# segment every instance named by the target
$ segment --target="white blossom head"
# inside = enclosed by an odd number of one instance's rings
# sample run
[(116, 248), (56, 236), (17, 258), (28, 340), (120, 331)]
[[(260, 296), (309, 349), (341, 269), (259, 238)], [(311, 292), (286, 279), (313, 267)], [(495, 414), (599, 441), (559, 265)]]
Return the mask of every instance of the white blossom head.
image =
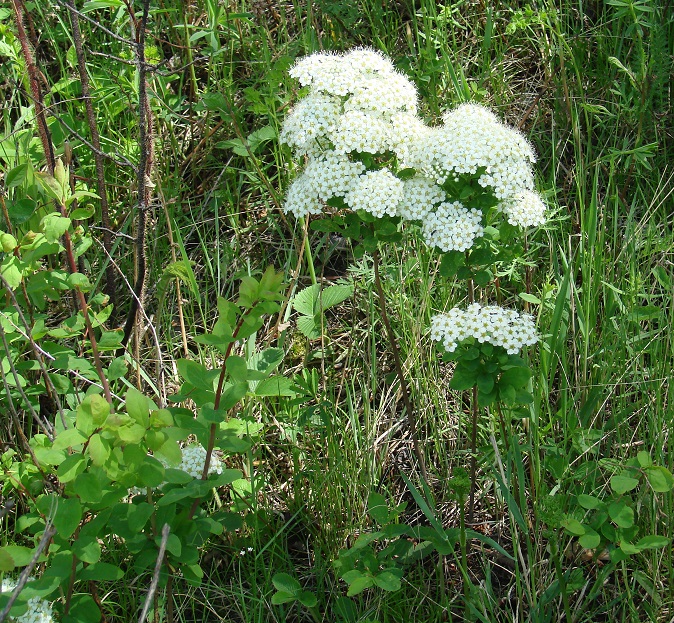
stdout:
[(365, 172), (365, 165), (358, 161), (352, 162), (345, 156), (332, 151), (328, 151), (315, 158), (311, 159), (304, 173), (310, 180), (320, 200), (327, 201), (333, 197), (343, 197), (354, 188), (358, 181), (359, 176)]
[(466, 174), (477, 176), (481, 186), (491, 188), (496, 198), (502, 200), (512, 197), (520, 191), (533, 189), (533, 176), (532, 165), (535, 161), (534, 149), (520, 132), (501, 123), (489, 110), (475, 104), (464, 104), (446, 114), (443, 118), (444, 124), (420, 136), (409, 148), (410, 165), (422, 171), (442, 184), (449, 178)]
[(287, 144), (299, 155), (318, 153), (328, 147), (327, 137), (337, 128), (339, 117), (341, 113), (341, 103), (338, 98), (318, 92), (310, 94), (301, 100), (285, 118), (280, 134), (280, 141)]
[(484, 230), (482, 226), (482, 214), (480, 210), (465, 208), (459, 201), (442, 203), (434, 210), (427, 213), (422, 223), (422, 233), (427, 244), (436, 247), (444, 252), (455, 251), (465, 251), (472, 247), (476, 238), (484, 236)]
[(381, 219), (384, 215), (396, 216), (398, 206), (403, 198), (404, 186), (403, 182), (392, 174), (387, 168), (374, 171), (369, 171), (359, 177), (358, 181), (354, 188), (346, 195), (345, 199), (350, 208), (355, 211), (362, 209)]
[(519, 314), (517, 311), (497, 306), (482, 306), (477, 303), (473, 303), (466, 309), (454, 308), (445, 313), (434, 316), (431, 321), (431, 339), (442, 343), (448, 352), (454, 352), (459, 344), (467, 338), (472, 338), (481, 343), (490, 343), (504, 348), (508, 354), (517, 354), (524, 346), (536, 344), (538, 338), (533, 317), (528, 314)]
[(284, 213), (292, 213), (296, 218), (300, 218), (310, 214), (319, 214), (322, 210), (322, 206), (319, 200), (318, 191), (314, 183), (312, 176), (302, 173), (292, 182), (288, 190), (283, 207)]
[(433, 181), (426, 177), (421, 175), (416, 175), (410, 179), (404, 181), (403, 198), (398, 208), (398, 212), (401, 217), (406, 220), (413, 220), (424, 221), (429, 213), (439, 204), (445, 199), (445, 191)]
[(380, 115), (369, 111), (349, 110), (340, 116), (337, 126), (330, 137), (336, 153), (341, 154), (347, 154), (351, 152), (356, 152), (377, 154), (387, 152), (391, 147), (390, 124)]
[[(180, 465), (176, 468), (189, 474), (194, 478), (201, 478), (206, 460), (207, 453), (206, 449), (198, 443), (194, 443), (187, 446), (182, 449), (182, 459)], [(209, 475), (215, 473), (219, 474), (222, 473), (222, 463), (216, 455), (212, 454), (209, 466)]]
[(516, 194), (499, 205), (499, 209), (504, 212), (510, 224), (524, 228), (539, 226), (545, 224), (545, 215), (546, 207), (539, 194), (533, 191), (525, 190)]
[(342, 97), (352, 92), (358, 78), (359, 72), (358, 68), (350, 63), (345, 62), (343, 57), (335, 54), (320, 52), (299, 59), (289, 71), (290, 76), (297, 79), (302, 86), (309, 86), (312, 90)]

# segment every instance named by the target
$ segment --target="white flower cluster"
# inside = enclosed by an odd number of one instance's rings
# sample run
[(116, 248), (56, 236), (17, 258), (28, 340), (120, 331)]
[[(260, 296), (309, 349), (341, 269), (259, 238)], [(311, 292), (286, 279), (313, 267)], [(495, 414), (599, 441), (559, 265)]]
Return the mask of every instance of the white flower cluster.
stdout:
[(483, 236), (484, 230), (481, 224), (482, 218), (482, 212), (476, 209), (467, 210), (459, 201), (450, 203), (446, 202), (439, 205), (435, 211), (428, 213), (422, 224), (422, 231), (425, 241), (431, 246), (435, 246), (444, 252), (455, 251), (465, 251), (473, 246), (475, 239)]
[(518, 131), (503, 124), (486, 108), (473, 104), (464, 104), (444, 115), (443, 125), (415, 139), (409, 148), (408, 165), (417, 168), (442, 184), (447, 179), (463, 174), (476, 175), (482, 169), (478, 182), (484, 187), (490, 187), (498, 199), (510, 198), (520, 191), (533, 189), (533, 176), (532, 165), (535, 161), (534, 151), (524, 136)]
[(396, 214), (398, 206), (403, 198), (404, 183), (396, 177), (387, 169), (369, 171), (361, 175), (355, 187), (346, 195), (345, 200), (353, 210), (364, 210), (379, 218), (387, 214), (392, 216)]
[[(33, 597), (27, 600), (28, 609), (26, 613), (17, 617), (8, 619), (15, 623), (54, 623), (52, 608), (49, 602), (39, 597)], [(6, 592), (10, 593), (16, 588), (17, 581), (7, 578), (2, 581), (2, 593)], [(32, 581), (35, 578), (29, 578), (28, 582)]]
[[(298, 217), (320, 213), (328, 199), (341, 196), (352, 210), (364, 209), (378, 217), (386, 215), (422, 222), (422, 230), (427, 243), (445, 251), (469, 249), (483, 233), (483, 213), (477, 209), (468, 209), (441, 187), (448, 180), (456, 180), (463, 175), (472, 176), (500, 201), (499, 208), (511, 223), (525, 228), (543, 223), (545, 208), (539, 196), (532, 191), (534, 183), (532, 165), (535, 161), (534, 151), (521, 132), (506, 126), (486, 107), (465, 103), (443, 116), (443, 125), (434, 129), (428, 126), (417, 116), (417, 92), (410, 80), (396, 70), (389, 59), (373, 49), (359, 48), (345, 54), (318, 53), (298, 60), (289, 73), (310, 91), (286, 118), (281, 133), (281, 141), (287, 143), (297, 155), (308, 159), (305, 169), (289, 187), (284, 209)], [(416, 169), (417, 174), (402, 184), (387, 168), (369, 172), (361, 162), (362, 154), (381, 155), (394, 153), (399, 167)]]
[(442, 342), (448, 352), (453, 352), (462, 340), (471, 337), (481, 343), (488, 342), (496, 346), (501, 346), (510, 354), (516, 354), (523, 346), (535, 344), (538, 340), (533, 317), (527, 314), (520, 314), (516, 311), (496, 306), (482, 306), (477, 303), (473, 303), (465, 310), (454, 308), (448, 312), (434, 316), (431, 321), (431, 339)]
[[(196, 443), (188, 446), (182, 449), (182, 460), (177, 469), (184, 471), (194, 478), (200, 478), (202, 474), (206, 460), (207, 452), (205, 448), (200, 444)], [(212, 454), (209, 466), (209, 474), (222, 473), (222, 465), (220, 461), (216, 456)], [(168, 466), (165, 462), (167, 468)]]
[(501, 203), (499, 207), (506, 215), (510, 224), (524, 228), (542, 225), (545, 223), (545, 212), (546, 208), (541, 198), (535, 191), (525, 190), (516, 194), (511, 198)]
[(353, 210), (364, 209), (378, 215), (395, 215), (402, 196), (402, 183), (386, 168), (371, 176), (355, 154), (382, 154), (394, 151), (406, 141), (402, 134), (404, 120), (416, 119), (417, 93), (412, 81), (394, 69), (392, 62), (382, 54), (370, 49), (360, 48), (343, 55), (324, 53), (313, 54), (298, 61), (289, 73), (310, 90), (285, 119), (280, 138), (292, 148), (296, 155), (309, 157), (304, 172), (290, 185), (283, 210), (299, 217), (320, 212), (324, 202), (335, 196), (344, 198)]

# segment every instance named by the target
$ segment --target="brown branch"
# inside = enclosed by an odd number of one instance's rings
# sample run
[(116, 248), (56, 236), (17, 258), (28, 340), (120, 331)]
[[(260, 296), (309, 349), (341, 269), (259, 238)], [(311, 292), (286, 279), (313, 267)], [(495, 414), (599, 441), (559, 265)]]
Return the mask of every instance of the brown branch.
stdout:
[(164, 524), (162, 531), (162, 538), (154, 571), (150, 586), (144, 603), (143, 608), (138, 620), (138, 623), (142, 623), (145, 619), (148, 613), (150, 605), (157, 590), (161, 568), (163, 565), (170, 529), (169, 524)]
[[(136, 276), (130, 310), (125, 325), (121, 351), (127, 345), (132, 331), (135, 325), (139, 308), (143, 303), (146, 278), (146, 260), (145, 249), (147, 217), (150, 201), (150, 178), (153, 162), (152, 120), (148, 97), (147, 68), (145, 61), (145, 46), (146, 28), (149, 11), (149, 0), (143, 0), (143, 10), (137, 33), (138, 42), (135, 48), (139, 80), (139, 135), (140, 159), (137, 171), (138, 195), (138, 211), (137, 232), (135, 248), (136, 252)], [(131, 17), (133, 21), (133, 11)]]
[[(109, 207), (107, 197), (103, 159), (101, 155), (101, 149), (100, 138), (94, 113), (89, 85), (88, 73), (87, 73), (78, 15), (75, 9), (74, 0), (66, 0), (70, 13), (75, 48), (83, 98), (85, 106), (87, 119), (91, 135), (91, 141), (94, 147), (94, 157), (96, 172), (96, 180), (97, 192), (100, 198), (101, 212), (101, 220), (103, 228), (103, 245), (110, 254), (112, 249), (112, 237), (110, 231)], [(114, 267), (108, 263), (106, 273), (105, 292), (109, 298), (114, 310), (116, 311), (116, 288)]]
[(35, 108), (38, 131), (43, 148), (49, 173), (53, 175), (55, 164), (55, 157), (49, 129), (46, 120), (46, 112), (39, 78), (40, 74), (34, 60), (32, 50), (24, 25), (25, 6), (21, 0), (11, 0), (16, 19), (17, 31), (28, 74), (30, 88)]

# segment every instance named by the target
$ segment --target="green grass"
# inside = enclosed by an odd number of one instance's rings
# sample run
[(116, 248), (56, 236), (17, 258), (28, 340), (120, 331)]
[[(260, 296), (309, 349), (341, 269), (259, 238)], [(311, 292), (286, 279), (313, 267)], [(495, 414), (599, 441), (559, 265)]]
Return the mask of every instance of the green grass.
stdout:
[[(334, 621), (346, 586), (333, 575), (332, 560), (372, 525), (367, 515), (367, 495), (374, 490), (408, 506), (402, 519), (411, 525), (429, 524), (401, 474), (420, 486), (390, 349), (376, 304), (371, 258), (353, 261), (336, 252), (326, 261), (329, 245), (320, 231), (306, 234), (311, 255), (302, 254), (303, 225), (279, 210), (296, 165), (273, 137), (299, 93), (286, 72), (295, 58), (319, 49), (340, 50), (363, 44), (383, 50), (417, 83), (429, 121), (463, 100), (482, 101), (525, 132), (538, 152), (538, 183), (550, 207), (550, 223), (527, 239), (527, 260), (499, 278), (503, 299), (518, 306), (528, 272), (543, 341), (532, 353), (534, 401), (528, 419), (507, 421), (503, 431), (496, 413), (480, 416), (477, 527), (515, 556), (511, 562), (473, 541), (468, 548), (469, 596), (454, 557), (427, 559), (408, 568), (400, 592), (366, 591), (357, 601), (355, 621), (560, 621), (564, 609), (555, 557), (543, 535), (540, 501), (557, 495), (572, 512), (571, 495), (609, 493), (606, 459), (622, 462), (647, 449), (658, 464), (673, 468), (674, 446), (671, 376), (674, 367), (673, 92), (674, 17), (664, 4), (644, 2), (479, 3), (341, 3), (207, 2), (197, 6), (167, 0), (153, 4), (149, 43), (163, 70), (150, 77), (156, 146), (154, 205), (147, 248), (149, 272), (146, 311), (159, 340), (169, 394), (177, 387), (175, 360), (186, 356), (218, 366), (218, 356), (192, 340), (215, 323), (217, 296), (234, 297), (237, 280), (273, 264), (288, 275), (288, 296), (313, 282), (332, 283), (337, 273), (355, 283), (354, 297), (326, 315), (323, 340), (309, 343), (296, 329), (290, 305), (278, 336), (273, 321), (258, 333), (258, 340), (284, 347), (283, 373), (315, 372), (317, 418), (283, 402), (248, 403), (242, 408), (263, 424), (260, 440), (242, 464), (255, 489), (242, 531), (214, 539), (203, 554), (206, 579), (198, 589), (176, 579), (174, 592), (160, 597), (164, 615), (171, 599), (176, 621), (309, 621), (310, 615), (298, 606), (271, 606), (273, 573), (288, 572), (318, 595), (321, 620)], [(384, 287), (419, 423), (437, 518), (445, 527), (458, 527), (459, 509), (446, 483), (456, 468), (468, 465), (470, 410), (465, 398), (449, 389), (452, 366), (441, 362), (426, 333), (431, 314), (457, 304), (462, 294), (437, 274), (439, 259), (411, 232), (399, 248), (382, 250)], [(571, 538), (560, 533), (558, 562), (563, 572), (581, 574), (577, 584), (566, 575), (568, 605), (575, 621), (669, 621), (674, 604), (674, 573), (670, 546), (636, 555), (605, 576), (603, 563), (574, 549)], [(83, 21), (93, 98), (104, 151), (137, 162), (136, 68), (92, 52), (131, 59), (129, 47)], [(57, 92), (55, 84), (75, 83), (67, 9), (49, 10), (38, 2), (30, 12), (41, 36), (35, 55), (48, 86), (57, 155), (68, 140), (75, 150), (75, 174), (91, 181), (95, 174), (91, 151), (59, 122), (89, 136), (76, 83)], [(38, 169), (43, 163), (36, 135), (20, 114), (31, 102), (11, 20), (0, 25), (3, 101), (0, 170), (6, 172), (28, 157)], [(134, 179), (131, 170), (107, 160), (104, 172), (116, 231), (133, 234)], [(672, 494), (640, 497), (638, 520), (642, 533), (674, 537)], [(114, 586), (100, 592), (109, 622), (134, 620), (142, 591)], [(150, 338), (138, 347), (145, 388), (165, 400), (155, 365), (158, 350)], [(120, 36), (130, 37), (127, 11), (112, 7), (87, 12)], [(112, 260), (133, 283), (132, 248), (121, 238)], [(85, 256), (92, 282), (102, 274), (105, 259), (99, 247)], [(165, 278), (162, 301), (155, 286), (175, 260), (185, 262), (177, 280)], [(131, 296), (122, 285), (120, 324)], [(0, 416), (0, 427), (9, 446), (11, 423)], [(246, 138), (269, 126), (269, 141)], [(3, 544), (16, 538), (4, 523)], [(224, 490), (221, 504), (235, 503)]]

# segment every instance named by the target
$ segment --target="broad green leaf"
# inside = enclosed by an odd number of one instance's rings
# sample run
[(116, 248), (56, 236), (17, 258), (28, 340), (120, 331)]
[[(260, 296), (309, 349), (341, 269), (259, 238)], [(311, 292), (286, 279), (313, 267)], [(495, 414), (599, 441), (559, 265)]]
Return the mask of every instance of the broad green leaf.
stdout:
[(605, 503), (593, 496), (588, 495), (584, 494), (578, 494), (577, 499), (579, 505), (586, 509), (590, 509), (591, 510), (596, 509), (605, 508)]
[(593, 530), (593, 529), (586, 526), (585, 528), (586, 530), (585, 534), (581, 535), (578, 540), (579, 544), (584, 548), (589, 550), (594, 549), (600, 545), (601, 539), (600, 535)]
[(353, 285), (344, 285), (338, 284), (323, 289), (318, 296), (318, 303), (320, 308), (324, 311), (331, 307), (338, 305), (352, 296), (354, 290)]
[(654, 466), (652, 467), (646, 468), (645, 472), (647, 480), (655, 492), (662, 493), (666, 493), (670, 491), (674, 488), (674, 479), (670, 471), (664, 467), (660, 466)]
[(310, 339), (315, 339), (320, 337), (320, 328), (316, 321), (314, 316), (302, 316), (297, 319), (297, 327), (300, 332), (305, 336)]
[(638, 486), (640, 480), (633, 478), (629, 477), (620, 475), (613, 475), (610, 480), (610, 484), (613, 491), (619, 495), (621, 495), (632, 490)]
[(477, 384), (478, 373), (466, 369), (466, 367), (459, 364), (455, 370), (452, 378), (450, 382), (450, 387), (455, 390), (460, 391), (466, 390), (471, 388)]
[(315, 284), (306, 288), (295, 295), (292, 300), (292, 307), (301, 314), (308, 316), (312, 316), (318, 312), (317, 301), (318, 303), (318, 295), (320, 291), (320, 284)]
[(24, 162), (15, 167), (7, 172), (5, 176), (5, 185), (8, 189), (11, 188), (22, 185), (27, 176), (29, 166), (29, 162)]
[(11, 571), (17, 566), (15, 563), (13, 558), (9, 552), (8, 552), (6, 547), (2, 547), (0, 550), (0, 573), (3, 573)]
[(149, 426), (150, 400), (142, 393), (133, 387), (130, 387), (127, 391), (125, 398), (126, 410), (128, 414), (134, 421), (146, 430)]
[(573, 536), (583, 536), (586, 532), (586, 528), (579, 521), (572, 517), (568, 516), (562, 520), (561, 525), (564, 528)]
[(387, 591), (391, 592), (399, 590), (401, 586), (400, 576), (389, 570), (385, 570), (375, 575), (373, 580), (375, 585)]
[(197, 389), (202, 389), (208, 391), (213, 391), (214, 387), (214, 379), (219, 375), (219, 371), (209, 371), (202, 365), (192, 360), (180, 359), (176, 362), (178, 371), (183, 378)]
[(308, 608), (313, 608), (318, 604), (317, 598), (315, 594), (309, 591), (303, 591), (298, 595), (297, 599), (301, 604)]
[(627, 505), (625, 501), (621, 500), (609, 504), (608, 509), (609, 515), (615, 524), (620, 528), (631, 528), (634, 524), (634, 512), (632, 508)]
[(87, 437), (74, 427), (63, 431), (57, 435), (52, 446), (52, 450), (60, 450), (80, 445), (87, 441)]
[(20, 567), (29, 565), (34, 555), (34, 550), (28, 547), (12, 545), (9, 545), (2, 548), (6, 553), (10, 555), (15, 566)]
[(272, 578), (273, 585), (278, 590), (296, 596), (302, 589), (298, 581), (287, 573), (276, 573)]
[(293, 397), (297, 394), (293, 389), (293, 380), (279, 376), (274, 376), (258, 382), (253, 393), (257, 396), (286, 396)]
[(98, 503), (102, 498), (103, 493), (102, 488), (102, 484), (98, 477), (93, 473), (86, 471), (77, 476), (72, 485), (72, 489), (84, 503), (94, 504)]
[(637, 453), (637, 459), (641, 467), (643, 468), (652, 467), (653, 463), (649, 452), (645, 451), (641, 451)]
[(371, 576), (361, 575), (359, 577), (354, 579), (350, 584), (347, 592), (347, 596), (351, 597), (360, 594), (364, 590), (374, 585), (374, 580)]
[(71, 606), (68, 614), (59, 619), (62, 623), (98, 623), (101, 619), (101, 613), (98, 606), (90, 594), (74, 594), (71, 601)]
[(272, 595), (271, 602), (274, 605), (279, 605), (296, 601), (297, 600), (297, 596), (284, 591), (278, 591)]
[(389, 519), (389, 514), (388, 505), (385, 497), (379, 493), (372, 491), (368, 498), (368, 512), (373, 519), (381, 526), (387, 523)]
[(668, 545), (670, 541), (667, 537), (656, 535), (649, 535), (651, 536), (646, 536), (641, 539), (636, 543), (636, 547), (640, 550), (651, 549), (658, 549), (664, 547)]
[(21, 283), (22, 277), (21, 267), (22, 263), (15, 255), (7, 255), (0, 265), (0, 273), (11, 289), (13, 290), (19, 287)]
[(73, 210), (69, 214), (69, 218), (76, 220), (83, 220), (91, 218), (95, 213), (95, 209), (93, 205), (89, 204), (83, 207), (79, 207)]
[(54, 212), (45, 216), (42, 220), (41, 224), (46, 240), (53, 243), (58, 241), (61, 236), (67, 231), (71, 223), (71, 219), (61, 216), (58, 212)]
[(78, 571), (77, 575), (77, 579), (82, 580), (105, 581), (115, 581), (119, 580), (123, 577), (124, 573), (118, 566), (108, 563), (99, 561)]
[(101, 556), (101, 546), (98, 541), (98, 537), (88, 536), (87, 536), (77, 538), (72, 546), (73, 553), (77, 556), (78, 559), (88, 564), (93, 564), (99, 561)]
[(87, 459), (81, 455), (74, 454), (67, 457), (63, 463), (61, 463), (57, 470), (57, 476), (62, 483), (66, 483), (74, 480), (77, 476), (79, 474), (85, 470), (87, 466)]
[(74, 532), (82, 519), (82, 506), (78, 499), (74, 498), (60, 498), (58, 502), (53, 520), (54, 525), (57, 530), (59, 535), (67, 540)]
[(248, 372), (247, 363), (241, 356), (231, 355), (226, 359), (225, 365), (231, 379), (236, 382), (247, 382)]
[(112, 449), (109, 441), (101, 437), (97, 432), (96, 434), (92, 435), (89, 441), (88, 452), (92, 460), (93, 464), (100, 467), (105, 464), (109, 457)]

